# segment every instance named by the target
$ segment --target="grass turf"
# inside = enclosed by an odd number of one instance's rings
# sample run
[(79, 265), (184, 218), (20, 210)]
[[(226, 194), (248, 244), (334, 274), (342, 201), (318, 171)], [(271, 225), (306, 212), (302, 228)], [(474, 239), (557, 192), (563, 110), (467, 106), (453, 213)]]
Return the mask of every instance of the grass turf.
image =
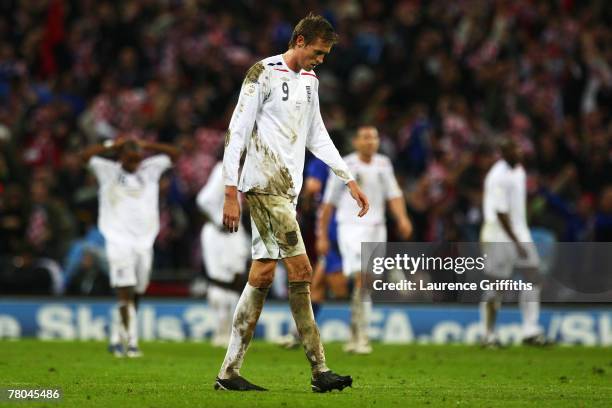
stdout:
[[(65, 396), (60, 403), (24, 403), (20, 406), (105, 407), (114, 406), (149, 407), (199, 406), (204, 407), (304, 407), (331, 406), (335, 408), (364, 406), (385, 407), (425, 406), (502, 407), (536, 406), (541, 407), (579, 407), (612, 406), (612, 355), (610, 348), (560, 347), (545, 349), (517, 347), (499, 350), (483, 350), (475, 346), (374, 345), (374, 354), (367, 356), (353, 356), (342, 353), (340, 344), (328, 344), (326, 350), (328, 363), (337, 373), (353, 375), (355, 387), (327, 394), (315, 394), (310, 391), (308, 364), (301, 350), (286, 351), (270, 344), (255, 341), (248, 353), (241, 373), (250, 380), (271, 390), (264, 393), (242, 393), (213, 391), (213, 381), (225, 352), (203, 343), (142, 343), (144, 357), (140, 359), (116, 359), (106, 352), (106, 344), (99, 342), (77, 342), (23, 340), (19, 341), (0, 341), (0, 388), (61, 387)], [(15, 403), (0, 402), (0, 406), (16, 406)]]

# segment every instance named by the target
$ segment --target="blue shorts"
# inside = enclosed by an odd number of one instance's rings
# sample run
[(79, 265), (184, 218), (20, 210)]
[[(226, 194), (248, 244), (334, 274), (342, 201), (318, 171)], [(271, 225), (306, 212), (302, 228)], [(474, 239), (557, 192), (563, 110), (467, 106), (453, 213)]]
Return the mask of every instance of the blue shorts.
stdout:
[(331, 274), (337, 272), (342, 272), (342, 259), (340, 255), (337, 241), (331, 241), (330, 245), (330, 249), (328, 253), (325, 257), (325, 274)]

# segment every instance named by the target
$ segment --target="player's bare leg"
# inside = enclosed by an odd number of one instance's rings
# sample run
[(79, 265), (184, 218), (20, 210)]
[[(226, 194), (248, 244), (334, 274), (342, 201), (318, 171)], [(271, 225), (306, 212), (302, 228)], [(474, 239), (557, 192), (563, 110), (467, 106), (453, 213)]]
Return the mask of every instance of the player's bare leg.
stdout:
[(314, 392), (326, 392), (335, 389), (341, 390), (346, 387), (352, 385), (352, 378), (348, 376), (340, 376), (334, 373), (327, 367), (325, 358), (324, 349), (320, 339), (320, 334), (313, 315), (310, 293), (310, 284), (312, 277), (312, 268), (306, 255), (302, 254), (284, 259), (288, 274), (289, 282), (289, 302), (293, 317), (308, 360), (311, 365), (312, 376), (311, 387)]
[(312, 279), (311, 290), (311, 299), (313, 304), (322, 303), (325, 299), (326, 282), (325, 269), (325, 261), (320, 259), (316, 263)]
[(335, 272), (327, 274), (325, 277), (325, 281), (327, 286), (331, 291), (336, 299), (348, 299), (348, 282), (346, 276), (340, 270)]
[(486, 347), (497, 347), (500, 345), (495, 333), (495, 326), (497, 314), (501, 306), (502, 293), (495, 291), (488, 291), (483, 294), (483, 300), (480, 304), (480, 309), (481, 321), (484, 333), (483, 334), (482, 345)]
[(372, 305), (369, 292), (362, 285), (360, 272), (353, 275), (354, 281), (354, 286), (351, 301), (351, 337), (349, 341), (344, 347), (344, 351), (359, 354), (369, 354), (372, 350), (369, 340), (369, 336), (368, 331)]
[(253, 261), (249, 274), (249, 278), (237, 304), (233, 319), (230, 339), (225, 357), (215, 384), (215, 389), (242, 391), (248, 391), (252, 390), (261, 391), (266, 389), (252, 384), (240, 376), (240, 370), (246, 352), (252, 338), (268, 292), (273, 280), (277, 260), (263, 259)]
[(524, 345), (543, 346), (551, 345), (553, 343), (544, 336), (538, 324), (540, 311), (541, 277), (537, 268), (530, 268), (522, 270), (523, 277), (534, 286), (531, 290), (524, 290), (519, 293), (519, 306), (522, 317), (522, 331), (523, 337), (522, 342)]
[(111, 328), (111, 335), (109, 349), (110, 352), (117, 357), (123, 357), (125, 354), (125, 349), (129, 336), (131, 321), (130, 304), (133, 308), (133, 287), (121, 287), (116, 289), (118, 301), (119, 321), (118, 325), (113, 324)]

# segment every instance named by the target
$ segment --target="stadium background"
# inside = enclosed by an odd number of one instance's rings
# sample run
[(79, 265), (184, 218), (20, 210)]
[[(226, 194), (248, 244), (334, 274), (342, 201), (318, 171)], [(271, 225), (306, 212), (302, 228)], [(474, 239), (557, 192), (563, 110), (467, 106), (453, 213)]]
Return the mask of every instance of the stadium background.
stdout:
[[(183, 336), (168, 334), (178, 340), (191, 336), (182, 307), (205, 304), (199, 297), (203, 275), (198, 234), (204, 221), (193, 201), (219, 157), (222, 140), (245, 70), (257, 59), (284, 51), (293, 26), (308, 10), (320, 12), (336, 26), (341, 40), (318, 71), (323, 118), (339, 149), (349, 152), (351, 130), (360, 123), (372, 123), (381, 130), (381, 150), (393, 160), (415, 228), (414, 241), (476, 241), (481, 220), (481, 185), (499, 138), (514, 138), (527, 153), (530, 224), (547, 237), (560, 241), (612, 241), (612, 9), (606, 1), (328, 1), (243, 1), (133, 1), (3, 0), (0, 7), (0, 261), (1, 337), (32, 335), (45, 336), (45, 322), (57, 325), (52, 337), (97, 338), (98, 334), (80, 334), (80, 324), (100, 316), (109, 319), (108, 304), (97, 308), (87, 300), (59, 297), (19, 301), (14, 295), (109, 295), (101, 236), (95, 227), (97, 207), (95, 179), (80, 164), (77, 152), (86, 145), (121, 136), (163, 141), (183, 147), (183, 153), (174, 170), (163, 178), (160, 191), (161, 229), (156, 245), (151, 295), (193, 297), (169, 312), (161, 301), (150, 307), (179, 321), (154, 324), (158, 339), (182, 326)], [(556, 331), (559, 340), (589, 344), (612, 344), (610, 309), (556, 309), (543, 316), (549, 330), (553, 320), (570, 332)], [(455, 309), (462, 316), (449, 314), (449, 309), (404, 309), (398, 306), (399, 314), (425, 323), (441, 310), (441, 319), (459, 324), (462, 331), (477, 320), (474, 308)], [(340, 305), (325, 309), (320, 319), (347, 323), (346, 310)], [(432, 335), (433, 329), (423, 324), (402, 342)], [(303, 210), (300, 215), (305, 234), (312, 230), (313, 211)], [(282, 312), (288, 322), (289, 311), (280, 305), (270, 308), (269, 315)], [(381, 308), (383, 327), (395, 309)], [(518, 320), (511, 310), (501, 321), (510, 324)], [(69, 321), (72, 329), (56, 328)], [(451, 340), (469, 341), (464, 334)], [(569, 313), (570, 323), (560, 322)]]

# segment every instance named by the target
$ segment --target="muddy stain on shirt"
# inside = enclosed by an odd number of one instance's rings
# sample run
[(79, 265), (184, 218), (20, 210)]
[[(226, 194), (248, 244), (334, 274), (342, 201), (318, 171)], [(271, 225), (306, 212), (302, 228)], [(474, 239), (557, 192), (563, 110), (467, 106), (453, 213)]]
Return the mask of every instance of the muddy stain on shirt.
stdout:
[(248, 70), (244, 80), (244, 83), (257, 83), (259, 78), (261, 74), (264, 70), (264, 66), (261, 62), (257, 62)]
[(348, 181), (350, 177), (349, 178), (349, 174), (342, 170), (332, 168), (332, 170), (336, 175), (338, 177), (342, 180), (344, 181)]
[(293, 198), (294, 194), (294, 184), (289, 169), (283, 164), (275, 153), (262, 141), (258, 131), (256, 123), (251, 134), (253, 146), (257, 152), (262, 154), (262, 159), (261, 168), (265, 174), (266, 184), (252, 189), (251, 191), (264, 194), (278, 195), (284, 197)]

